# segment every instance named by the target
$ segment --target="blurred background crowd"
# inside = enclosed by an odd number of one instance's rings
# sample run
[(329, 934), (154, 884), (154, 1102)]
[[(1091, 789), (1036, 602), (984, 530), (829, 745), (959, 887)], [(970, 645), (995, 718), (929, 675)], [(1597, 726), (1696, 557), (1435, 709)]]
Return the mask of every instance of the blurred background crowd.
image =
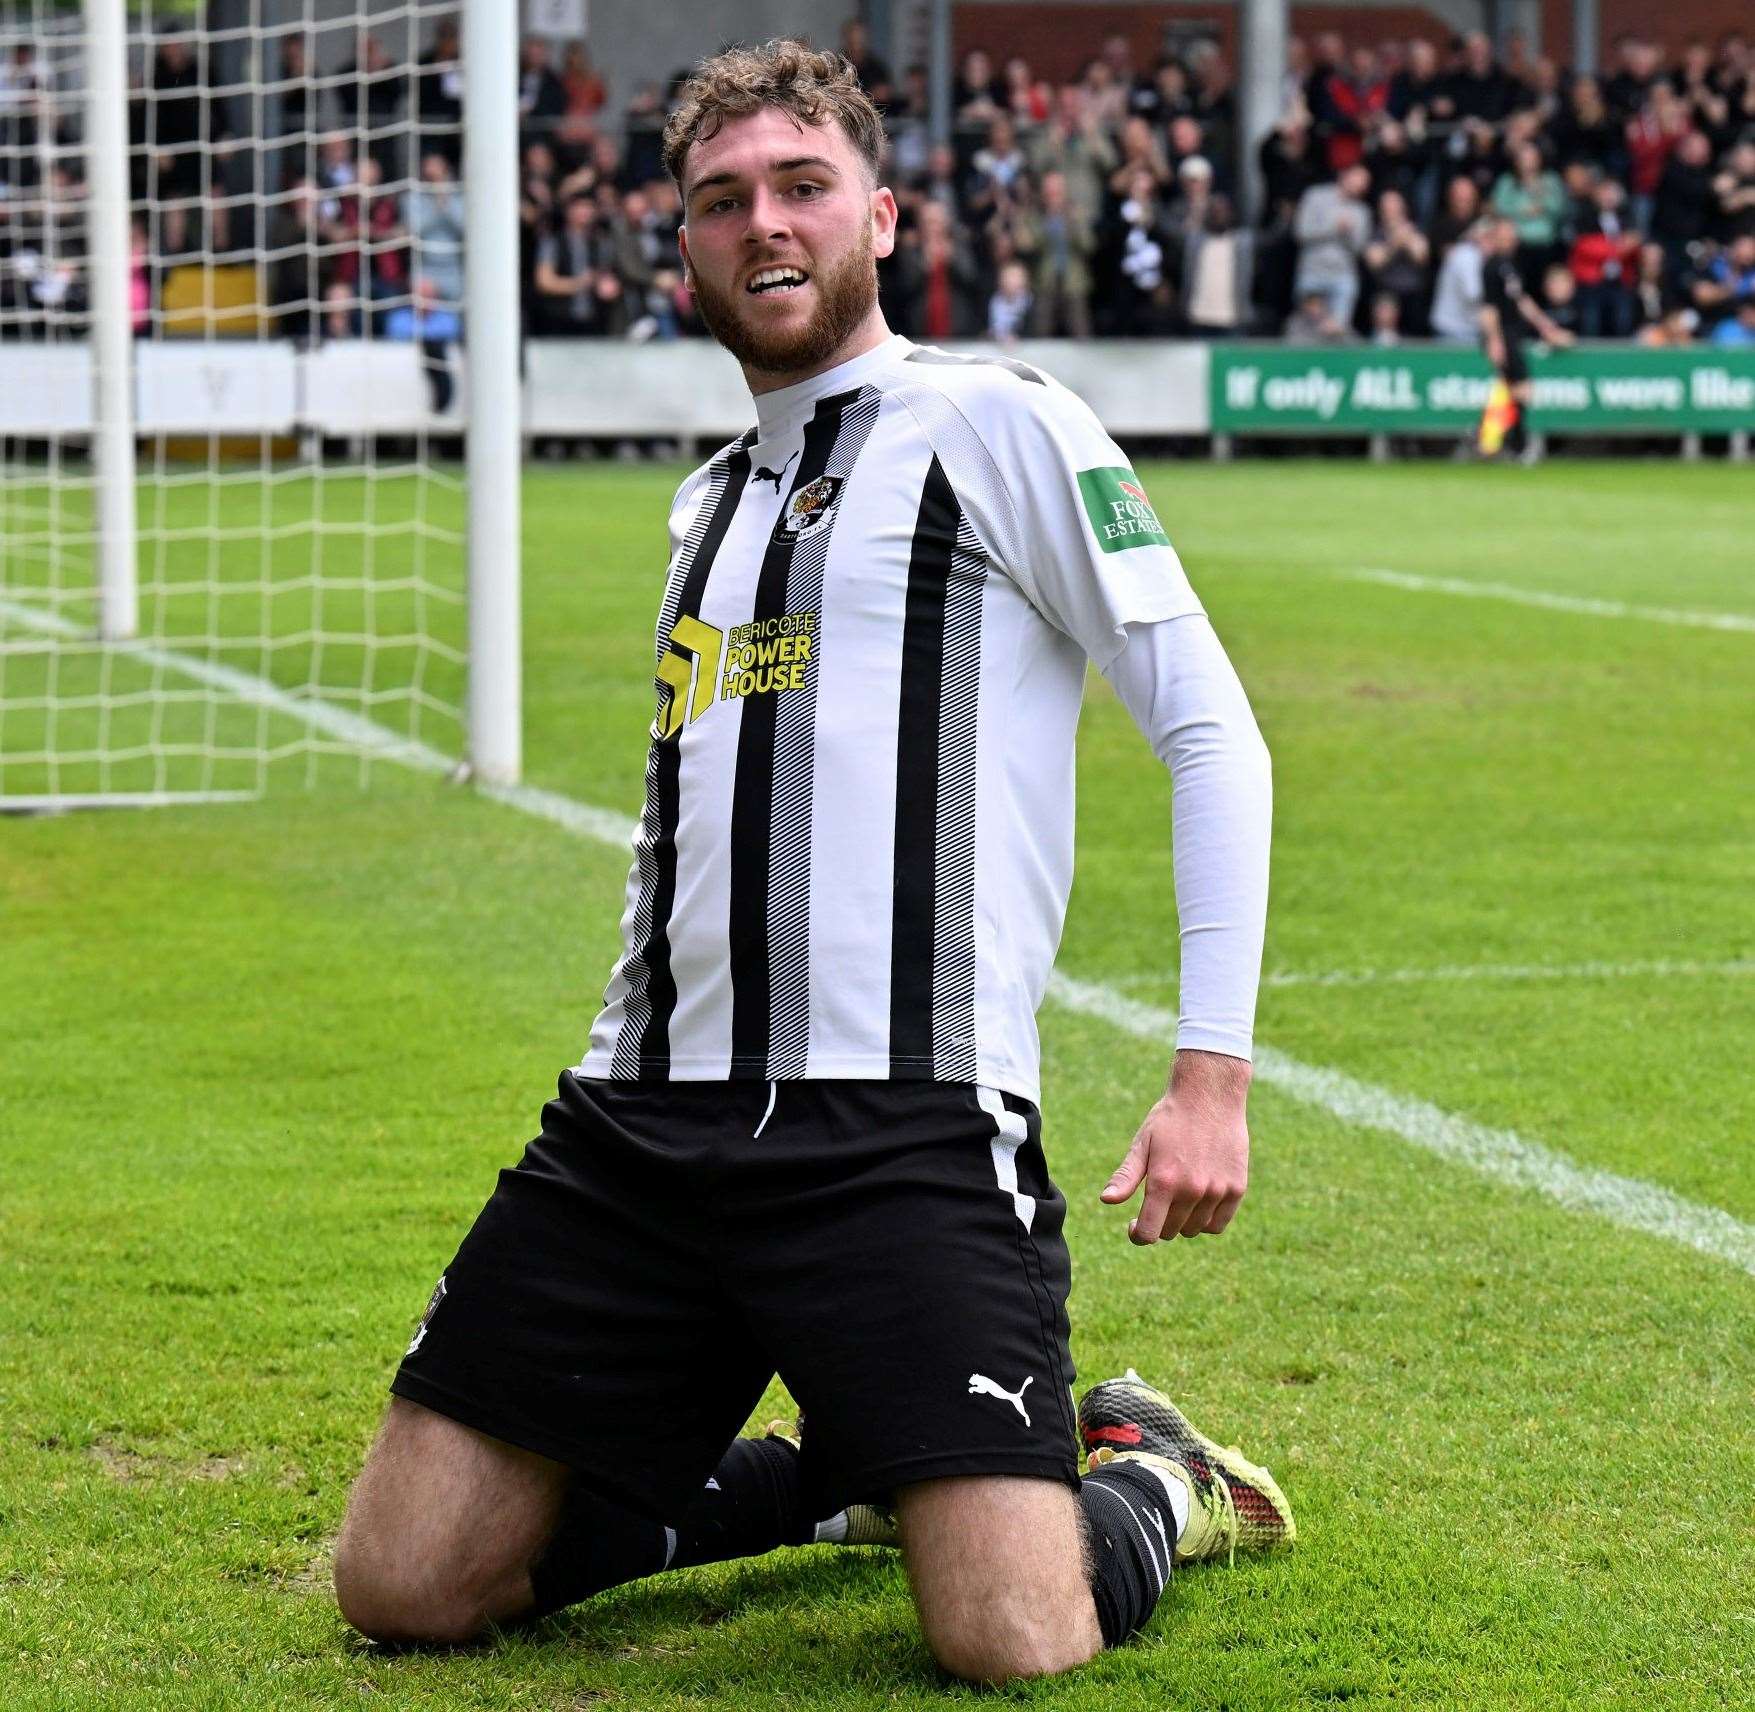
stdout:
[[(1573, 77), (1556, 60), (1494, 49), (1485, 35), (1345, 44), (1338, 34), (1291, 40), (1282, 114), (1259, 150), (1262, 217), (1243, 222), (1232, 67), (1210, 42), (1139, 64), (1124, 37), (1101, 43), (1073, 82), (1044, 80), (1026, 59), (970, 50), (957, 66), (952, 140), (931, 140), (925, 68), (885, 65), (856, 21), (838, 44), (884, 111), (902, 227), (879, 280), (890, 325), (921, 339), (1268, 336), (1301, 342), (1476, 340), (1483, 217), (1515, 222), (1521, 276), (1555, 321), (1585, 337), (1755, 345), (1755, 52), (1739, 34), (1666, 51), (1650, 38), (1623, 36), (1603, 77)], [(413, 67), (393, 62), (370, 33), (342, 75), (315, 76), (296, 34), (277, 43), (279, 66), (258, 90), (219, 85), (199, 40), (168, 36), (138, 69), (132, 103), (136, 327), (149, 325), (178, 267), (248, 262), (277, 331), (306, 340), (370, 333), (440, 342), (459, 336), (463, 287), (462, 96), (457, 25), (440, 22)], [(617, 92), (583, 45), (528, 38), (520, 64), (522, 292), (530, 335), (666, 340), (703, 333), (675, 257), (680, 202), (660, 163), (661, 128), (679, 80)], [(14, 337), (83, 315), (83, 186), (73, 109), (56, 99), (52, 61), (24, 41), (0, 61), (0, 327)]]

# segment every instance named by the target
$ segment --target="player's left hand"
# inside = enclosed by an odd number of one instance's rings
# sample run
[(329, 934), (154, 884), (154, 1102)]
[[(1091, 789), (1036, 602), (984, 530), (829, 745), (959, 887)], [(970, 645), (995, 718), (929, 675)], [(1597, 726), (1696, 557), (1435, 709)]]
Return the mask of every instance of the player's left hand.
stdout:
[(1178, 1053), (1169, 1090), (1148, 1113), (1124, 1159), (1100, 1195), (1111, 1206), (1127, 1201), (1145, 1184), (1144, 1200), (1128, 1228), (1129, 1240), (1141, 1246), (1180, 1235), (1220, 1234), (1230, 1222), (1247, 1187), (1249, 1140), (1245, 1112), (1250, 1066), (1246, 1061), (1215, 1053)]

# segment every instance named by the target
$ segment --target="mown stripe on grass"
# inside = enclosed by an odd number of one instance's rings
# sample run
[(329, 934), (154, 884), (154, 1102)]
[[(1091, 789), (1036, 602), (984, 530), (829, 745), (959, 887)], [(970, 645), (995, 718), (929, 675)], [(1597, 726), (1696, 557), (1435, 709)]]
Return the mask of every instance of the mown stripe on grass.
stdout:
[[(1308, 1065), (1259, 1043), (1254, 1058), (1254, 1079), (1346, 1121), (1383, 1132), (1500, 1183), (1539, 1193), (1567, 1208), (1592, 1213), (1622, 1227), (1670, 1240), (1755, 1275), (1755, 1228), (1721, 1209), (1694, 1202), (1648, 1182), (1583, 1166), (1511, 1130), (1491, 1127), (1327, 1068)], [(1127, 1033), (1168, 1046), (1174, 1039), (1177, 1019), (1172, 1012), (1132, 1000), (1106, 986), (1074, 980), (1057, 972), (1051, 978), (1047, 997), (1060, 1006), (1101, 1020)]]
[[(1755, 1277), (1755, 1228), (1718, 1208), (1694, 1202), (1650, 1183), (1582, 1166), (1508, 1129), (1496, 1129), (1325, 1067), (1307, 1065), (1264, 1044), (1256, 1045), (1255, 1079), (1351, 1123), (1378, 1130), (1500, 1183), (1536, 1192), (1572, 1210), (1592, 1213), (1622, 1227), (1659, 1237), (1735, 1266)], [(335, 734), (354, 733), (373, 753), (426, 771), (452, 772), (458, 762), (349, 711), (293, 695), (262, 679), (147, 644), (112, 645)], [(633, 819), (534, 786), (479, 786), (482, 795), (584, 838), (630, 852), (635, 825)], [(1107, 986), (1075, 980), (1057, 972), (1051, 975), (1047, 996), (1055, 1005), (1091, 1016), (1139, 1038), (1169, 1045), (1175, 1040), (1175, 1014), (1141, 1003)], [(0, 598), (0, 613), (51, 634), (84, 634), (66, 621)]]
[(1386, 569), (1365, 568), (1336, 572), (1342, 578), (1412, 591), (1441, 593), (1470, 598), (1488, 599), (1574, 614), (1725, 631), (1755, 633), (1755, 615), (1719, 611), (1654, 607), (1596, 598), (1555, 593), (1495, 582), (1416, 575)]

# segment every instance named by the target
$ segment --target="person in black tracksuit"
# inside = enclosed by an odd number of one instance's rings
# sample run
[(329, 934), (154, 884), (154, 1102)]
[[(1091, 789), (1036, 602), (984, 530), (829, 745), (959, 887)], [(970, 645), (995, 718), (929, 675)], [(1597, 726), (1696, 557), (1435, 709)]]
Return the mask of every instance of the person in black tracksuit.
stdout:
[(1527, 417), (1532, 389), (1525, 344), (1529, 331), (1552, 348), (1575, 344), (1575, 335), (1558, 325), (1525, 288), (1515, 262), (1518, 240), (1515, 224), (1506, 218), (1486, 221), (1479, 243), (1484, 256), (1482, 298), (1479, 316), (1485, 354), (1510, 394), (1514, 413), (1506, 431), (1505, 448), (1514, 456), (1522, 457), (1528, 448)]

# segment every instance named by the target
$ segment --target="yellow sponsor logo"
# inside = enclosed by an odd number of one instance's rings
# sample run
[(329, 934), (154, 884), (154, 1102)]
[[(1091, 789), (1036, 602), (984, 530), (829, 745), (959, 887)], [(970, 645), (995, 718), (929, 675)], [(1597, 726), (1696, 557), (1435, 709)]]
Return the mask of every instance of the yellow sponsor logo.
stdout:
[(663, 741), (677, 737), (684, 725), (698, 719), (717, 699), (725, 701), (804, 687), (813, 657), (819, 614), (814, 610), (754, 621), (724, 632), (692, 616), (681, 617), (670, 634), (670, 648), (656, 670), (663, 695), (653, 729), (655, 737)]
[(657, 667), (657, 679), (669, 691), (661, 702), (654, 727), (655, 735), (661, 739), (675, 738), (686, 721), (698, 718), (711, 704), (722, 651), (723, 632), (687, 614), (673, 628), (670, 638), (671, 648)]
[(804, 687), (817, 631), (818, 614), (812, 610), (753, 622), (730, 630), (720, 677), (719, 699), (726, 700)]

